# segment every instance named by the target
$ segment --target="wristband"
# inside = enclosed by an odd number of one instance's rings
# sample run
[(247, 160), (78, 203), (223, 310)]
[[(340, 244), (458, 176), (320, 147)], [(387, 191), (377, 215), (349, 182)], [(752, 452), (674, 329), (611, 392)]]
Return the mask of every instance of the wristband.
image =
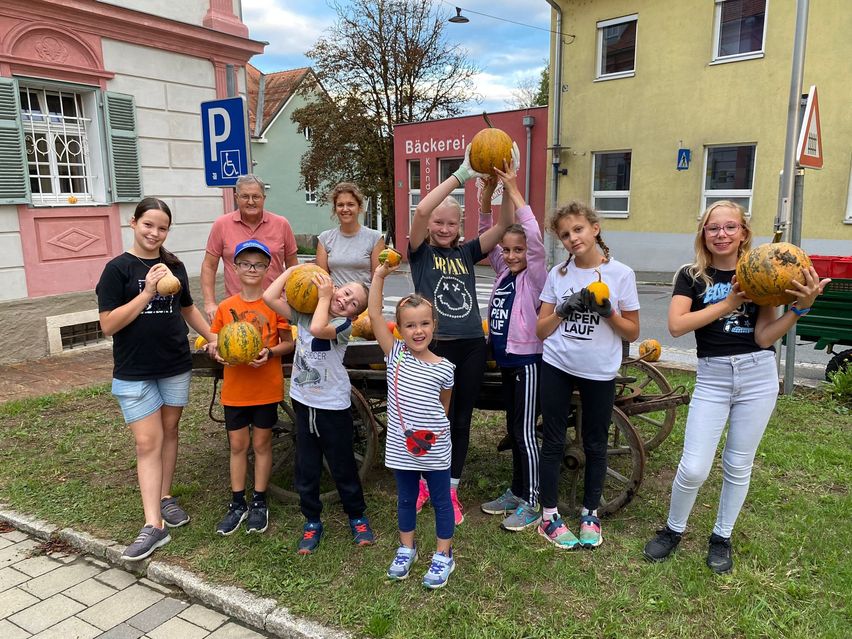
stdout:
[(806, 315), (811, 309), (811, 307), (800, 309), (794, 306), (792, 306), (788, 309), (791, 310), (798, 317), (800, 317)]

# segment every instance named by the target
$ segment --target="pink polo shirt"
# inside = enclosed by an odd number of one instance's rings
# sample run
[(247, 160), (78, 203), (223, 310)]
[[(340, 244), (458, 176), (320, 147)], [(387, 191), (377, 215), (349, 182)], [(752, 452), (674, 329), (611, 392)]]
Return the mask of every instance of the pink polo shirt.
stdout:
[(291, 226), (286, 218), (265, 210), (260, 223), (254, 231), (242, 220), (238, 209), (217, 218), (211, 229), (205, 251), (224, 261), (224, 282), (227, 296), (235, 295), (242, 289), (234, 265), (234, 249), (240, 243), (249, 239), (255, 239), (266, 245), (272, 253), (271, 263), (263, 282), (264, 289), (279, 275), (283, 272), (286, 257), (297, 253), (297, 246)]

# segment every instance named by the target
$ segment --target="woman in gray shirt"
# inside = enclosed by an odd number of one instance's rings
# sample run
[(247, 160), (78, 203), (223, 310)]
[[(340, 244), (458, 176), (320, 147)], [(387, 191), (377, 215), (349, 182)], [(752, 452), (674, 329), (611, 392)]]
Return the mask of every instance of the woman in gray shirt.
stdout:
[(333, 209), (332, 218), (337, 217), (340, 226), (322, 232), (319, 236), (319, 243), (317, 247), (316, 263), (330, 273), (335, 286), (354, 281), (362, 282), (368, 286), (371, 282), (373, 273), (378, 264), (379, 253), (385, 248), (384, 239), (379, 231), (365, 227), (359, 223), (359, 215), (362, 211), (364, 197), (357, 185), (347, 182), (343, 182), (336, 185), (331, 194)]

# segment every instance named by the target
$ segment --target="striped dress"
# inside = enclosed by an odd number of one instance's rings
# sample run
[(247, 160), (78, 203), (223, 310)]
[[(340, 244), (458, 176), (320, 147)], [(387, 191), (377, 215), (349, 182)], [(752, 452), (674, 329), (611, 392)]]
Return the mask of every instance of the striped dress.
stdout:
[(386, 359), (388, 395), (387, 402), (386, 466), (391, 469), (420, 471), (445, 470), (450, 467), (451, 449), (449, 422), (440, 400), (440, 391), (453, 388), (454, 365), (445, 359), (435, 363), (424, 362), (414, 357), (402, 341), (396, 339)]

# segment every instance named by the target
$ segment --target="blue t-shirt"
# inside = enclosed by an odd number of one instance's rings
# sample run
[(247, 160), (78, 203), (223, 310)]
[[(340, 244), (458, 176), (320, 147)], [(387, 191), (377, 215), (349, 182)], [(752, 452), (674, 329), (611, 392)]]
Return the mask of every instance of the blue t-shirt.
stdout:
[(541, 361), (541, 354), (532, 354), (518, 355), (507, 353), (507, 341), (512, 309), (516, 292), (516, 274), (510, 272), (500, 283), (494, 292), (489, 309), (488, 322), (489, 334), (495, 361), (502, 368), (516, 368)]

